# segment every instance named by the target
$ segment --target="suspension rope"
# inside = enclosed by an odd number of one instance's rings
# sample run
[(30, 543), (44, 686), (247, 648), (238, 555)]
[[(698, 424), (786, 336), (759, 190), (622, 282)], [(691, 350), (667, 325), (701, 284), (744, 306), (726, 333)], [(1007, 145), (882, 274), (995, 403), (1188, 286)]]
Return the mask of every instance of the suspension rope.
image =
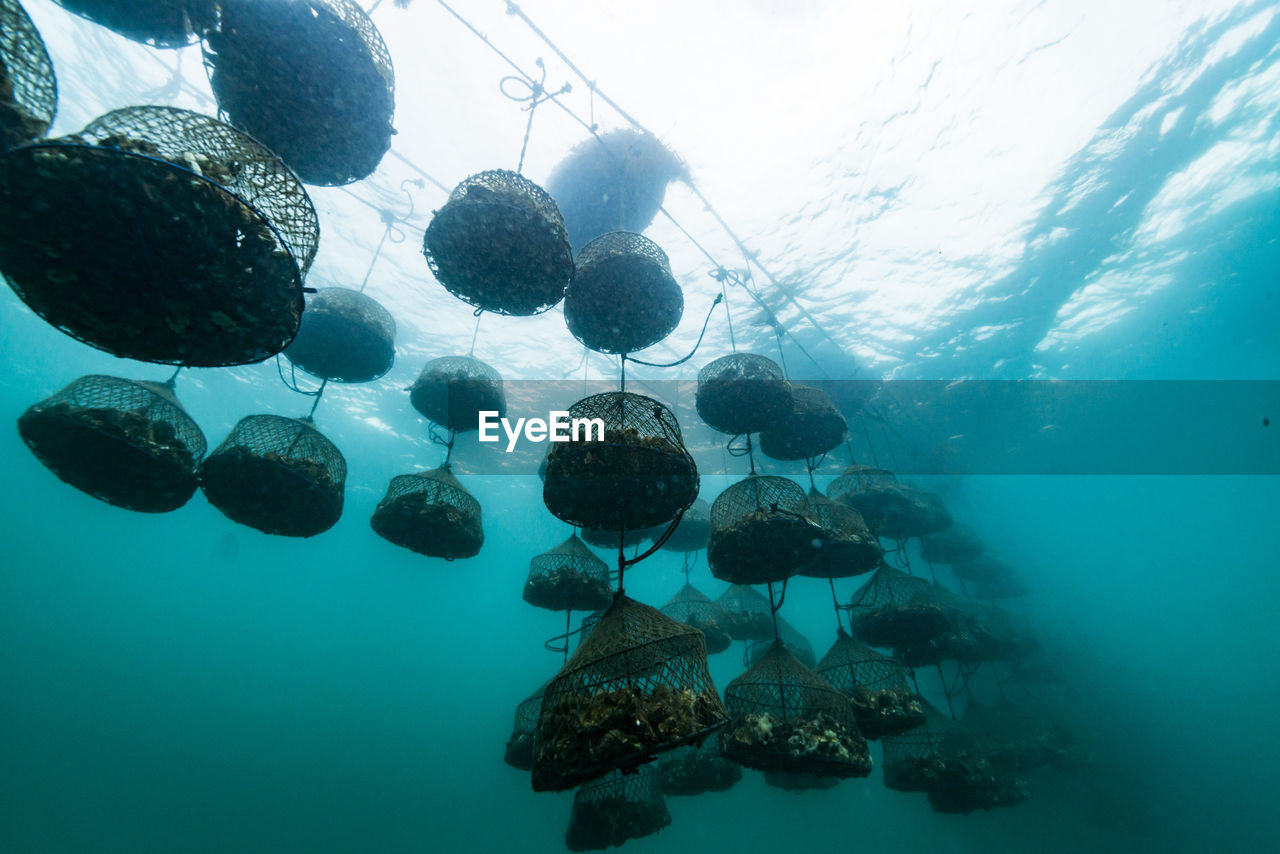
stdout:
[(476, 321), (471, 342), (470, 348), (468, 352), (468, 357), (473, 357), (483, 312), (482, 310), (477, 310), (475, 313)]
[(440, 433), (438, 425), (432, 424), (429, 430), (430, 441), (434, 444), (442, 446), (446, 449), (446, 455), (441, 467), (449, 470), (451, 463), (451, 457), (454, 447), (456, 435), (456, 431), (452, 429), (448, 430), (447, 438)]
[(696, 353), (701, 345), (714, 309), (723, 299), (723, 295), (718, 295), (713, 302), (707, 313), (699, 336), (692, 350), (682, 358), (670, 363), (656, 363), (637, 359), (622, 353), (622, 360), (650, 367), (661, 368), (669, 368), (676, 367), (689, 361)]

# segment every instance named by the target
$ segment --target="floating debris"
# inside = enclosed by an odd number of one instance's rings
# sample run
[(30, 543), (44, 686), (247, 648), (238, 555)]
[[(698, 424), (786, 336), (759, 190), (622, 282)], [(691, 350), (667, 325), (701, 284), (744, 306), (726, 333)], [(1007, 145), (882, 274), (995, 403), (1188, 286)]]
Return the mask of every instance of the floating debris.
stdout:
[(608, 565), (593, 554), (577, 536), (570, 536), (565, 542), (531, 559), (529, 572), (523, 591), (523, 599), (534, 606), (557, 611), (570, 610), (593, 611), (607, 608), (612, 601), (613, 595)]
[(484, 541), (480, 505), (452, 474), (447, 465), (424, 473), (404, 475), (393, 478), (384, 497), (379, 503), (371, 518), (371, 526), (377, 534), (392, 543), (419, 554), (450, 560), (473, 557), (480, 551)]
[(335, 382), (358, 383), (373, 381), (385, 375), (393, 366), (395, 355), (394, 341), (396, 329), (392, 315), (377, 301), (357, 291), (343, 288), (323, 288), (308, 299), (297, 335), (283, 353), (291, 362), (310, 374)]
[(462, 432), (478, 430), (480, 411), (498, 412), (498, 419), (506, 416), (506, 401), (502, 378), (496, 370), (482, 361), (469, 356), (446, 356), (429, 361), (410, 390), (410, 400), (413, 407), (431, 421), (448, 429)]
[(53, 120), (57, 106), (57, 87), (53, 66), (40, 34), (21, 5), (15, 0), (0, 0), (0, 153), (46, 135)]
[(763, 356), (746, 353), (736, 353), (714, 360), (699, 371), (696, 395), (696, 408), (703, 421), (720, 432), (737, 435), (776, 429), (790, 413), (792, 405), (791, 388), (778, 364)]
[(566, 322), (572, 335), (590, 349), (604, 353), (633, 353), (660, 342), (678, 326), (684, 307), (683, 291), (673, 277), (667, 256), (654, 242), (638, 234), (627, 232), (610, 232), (594, 239), (583, 248), (576, 258), (574, 277), (567, 290), (564, 311)]

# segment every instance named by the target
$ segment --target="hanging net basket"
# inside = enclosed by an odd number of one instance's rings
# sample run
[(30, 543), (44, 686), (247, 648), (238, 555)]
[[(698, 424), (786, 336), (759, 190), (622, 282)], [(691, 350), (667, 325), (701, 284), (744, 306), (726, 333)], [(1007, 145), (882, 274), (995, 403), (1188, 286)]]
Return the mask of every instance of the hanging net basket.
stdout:
[[(0, 156), (0, 270), (21, 299), (46, 321), (84, 342), (119, 356), (152, 362), (210, 367), (258, 362), (281, 351), (296, 334), (303, 305), (302, 278), (314, 254), (319, 233), (315, 211), (297, 179), (267, 149), (227, 125), (189, 111), (160, 107), (131, 107), (95, 119), (81, 134), (21, 147)], [(86, 227), (83, 212), (94, 211), (92, 227)]]
[[(817, 658), (814, 650), (808, 639), (781, 617), (777, 617), (777, 638), (788, 652), (806, 667), (811, 669), (817, 665)], [(749, 665), (755, 664), (768, 652), (775, 640), (771, 637), (765, 641), (754, 641), (749, 643), (746, 659)]]
[(813, 558), (821, 546), (825, 532), (808, 515), (808, 502), (800, 486), (787, 478), (755, 475), (732, 485), (717, 497), (711, 508), (711, 530), (708, 549), (708, 560), (712, 573), (718, 578), (736, 584), (762, 584), (782, 581)]
[(1011, 775), (1036, 768), (1056, 764), (1071, 758), (1078, 753), (1078, 747), (1071, 732), (1053, 720), (1046, 710), (1038, 711), (1007, 700), (989, 706), (970, 696), (960, 723), (977, 737), (995, 773)]
[(218, 0), (217, 24), (205, 33), (204, 57), (212, 90), (222, 115), (274, 151), (307, 183), (337, 187), (372, 175), (390, 145), (394, 107), (394, 77), (390, 56), (379, 32), (364, 11), (352, 0)]
[(210, 23), (215, 0), (55, 0), (59, 5), (124, 37), (157, 48), (180, 48), (195, 43), (201, 28)]
[(523, 600), (537, 607), (559, 611), (569, 610), (594, 611), (607, 608), (612, 601), (613, 595), (608, 565), (593, 554), (577, 536), (570, 536), (567, 540), (554, 548), (533, 558), (523, 592)]
[(299, 537), (312, 537), (335, 525), (343, 509), (346, 464), (341, 452), (308, 421), (273, 415), (254, 415), (242, 419), (218, 448), (204, 462), (201, 469), (201, 487), (210, 503), (232, 520), (269, 534)]
[(435, 213), (425, 233), (424, 252), (434, 277), (452, 294), (479, 309), (501, 314), (523, 316), (538, 314), (557, 304), (563, 297), (575, 270), (561, 215), (554, 201), (543, 189), (517, 173), (504, 170), (491, 170), (468, 177), (453, 190), (446, 204)]
[(552, 443), (549, 451), (543, 497), (547, 508), (561, 520), (581, 527), (614, 530), (642, 529), (669, 522), (695, 500), (700, 480), (692, 457), (685, 448), (675, 416), (664, 404), (645, 396), (624, 392), (612, 392), (587, 397), (569, 407), (569, 419), (597, 419), (603, 426), (603, 442), (594, 428), (582, 431), (573, 441)]
[(816, 388), (792, 383), (790, 410), (772, 427), (761, 432), (760, 447), (764, 454), (774, 459), (787, 461), (819, 458), (844, 442), (847, 429), (846, 422), (826, 392)]
[(696, 408), (703, 421), (720, 432), (736, 435), (776, 429), (792, 409), (791, 387), (778, 364), (763, 356), (744, 353), (735, 353), (715, 360), (699, 371), (696, 395)]
[(745, 585), (733, 584), (716, 601), (723, 611), (722, 626), (732, 640), (749, 641), (771, 640), (775, 637), (770, 601), (753, 588)]
[(665, 605), (660, 609), (663, 614), (702, 632), (704, 636), (708, 654), (717, 654), (728, 649), (732, 641), (724, 626), (724, 613), (722, 608), (687, 582), (682, 589)]
[(887, 788), (906, 792), (923, 791), (928, 793), (931, 806), (936, 812), (967, 813), (976, 810), (1015, 805), (1025, 800), (1029, 793), (1025, 782), (1012, 778), (998, 779), (976, 737), (926, 704), (926, 723), (908, 733), (884, 738), (884, 781)]
[(0, 0), (0, 153), (45, 135), (53, 121), (57, 105), (57, 89), (53, 66), (42, 39), (27, 14), (17, 0)]
[(932, 563), (955, 564), (976, 560), (984, 554), (985, 547), (972, 531), (966, 526), (954, 525), (942, 531), (923, 536), (920, 541), (922, 558)]
[(185, 505), (198, 485), (199, 462), (207, 447), (202, 432), (177, 401), (170, 386), (93, 374), (77, 379), (57, 393), (29, 408), (18, 420), (19, 434), (38, 459), (64, 482), (114, 506), (144, 512), (168, 512)]
[(831, 501), (812, 489), (808, 496), (808, 515), (824, 532), (813, 558), (797, 570), (797, 574), (808, 577), (833, 579), (858, 576), (876, 569), (883, 560), (883, 550), (858, 513), (847, 506)]
[(392, 479), (385, 496), (379, 503), (371, 518), (371, 526), (377, 534), (392, 543), (419, 554), (450, 560), (473, 557), (479, 552), (484, 540), (481, 505), (451, 473), (447, 465), (424, 473), (398, 476)]
[(851, 700), (860, 732), (869, 740), (903, 733), (923, 724), (925, 719), (924, 709), (919, 698), (911, 691), (904, 666), (895, 660), (877, 652), (865, 644), (854, 639), (841, 630), (835, 643), (815, 668), (815, 672)]
[(903, 603), (880, 606), (861, 615), (857, 623), (858, 637), (873, 646), (892, 647), (896, 656), (909, 667), (937, 663), (943, 660), (977, 660), (974, 656), (982, 656), (989, 641), (977, 603), (966, 600), (937, 585), (932, 584)]
[(986, 556), (952, 563), (952, 572), (958, 580), (972, 587), (974, 595), (984, 599), (998, 599), (1013, 598), (1025, 595), (1030, 591), (1018, 571), (1008, 564), (993, 557)]
[(605, 234), (589, 242), (577, 256), (574, 276), (566, 294), (564, 313), (570, 333), (588, 348), (603, 353), (633, 353), (659, 342), (676, 328), (683, 313), (684, 299), (682, 290), (672, 275), (667, 255), (652, 241), (637, 233), (617, 231)]
[(892, 473), (884, 469), (855, 464), (847, 467), (842, 474), (829, 485), (826, 495), (830, 500), (847, 502), (845, 496), (857, 496), (872, 495), (880, 491), (889, 490), (898, 485), (896, 478)]
[(715, 731), (700, 746), (690, 745), (666, 752), (659, 757), (658, 766), (663, 794), (670, 796), (691, 796), (705, 793), (727, 791), (743, 777), (742, 766), (722, 757), (720, 746), (720, 731)]
[(685, 513), (671, 536), (663, 544), (662, 549), (680, 552), (696, 552), (707, 548), (710, 532), (710, 507), (705, 500), (697, 498)]
[(726, 715), (707, 668), (705, 641), (699, 632), (620, 594), (547, 688), (535, 738), (534, 791), (565, 790), (611, 771), (634, 769), (666, 750), (699, 740), (724, 723)]
[(773, 771), (764, 772), (764, 783), (771, 787), (797, 793), (818, 790), (828, 790), (834, 788), (841, 782), (840, 778), (830, 777), (821, 777), (810, 774), (801, 774)]
[(524, 771), (532, 771), (533, 765), (534, 733), (541, 708), (542, 699), (548, 683), (543, 683), (533, 694), (518, 704), (515, 713), (512, 733), (507, 742), (504, 755), (504, 761), (513, 768)]
[(334, 382), (361, 383), (379, 379), (391, 369), (395, 355), (395, 323), (389, 311), (375, 300), (357, 291), (343, 288), (324, 288), (308, 299), (297, 335), (283, 353), (291, 362), (308, 373)]
[(725, 697), (731, 719), (721, 738), (724, 756), (756, 770), (806, 774), (839, 778), (868, 776), (872, 766), (865, 739), (859, 734), (848, 699), (799, 662), (780, 644), (774, 644), (750, 669), (727, 685)]
[(601, 850), (622, 845), (627, 841), (656, 833), (671, 824), (671, 818), (663, 798), (659, 776), (655, 768), (647, 768), (631, 774), (613, 773), (584, 785), (575, 794), (570, 820), (565, 836), (566, 846), (572, 851)]
[(410, 390), (410, 402), (417, 411), (433, 422), (451, 430), (464, 432), (478, 429), (480, 411), (498, 412), (497, 418), (506, 416), (506, 402), (502, 378), (495, 369), (482, 361), (469, 356), (447, 356), (429, 361)]
[(951, 516), (938, 496), (898, 483), (891, 473), (886, 470), (854, 465), (850, 467), (828, 487), (827, 497), (851, 507), (860, 513), (869, 527), (877, 536), (898, 539), (921, 537), (941, 531), (951, 525)]

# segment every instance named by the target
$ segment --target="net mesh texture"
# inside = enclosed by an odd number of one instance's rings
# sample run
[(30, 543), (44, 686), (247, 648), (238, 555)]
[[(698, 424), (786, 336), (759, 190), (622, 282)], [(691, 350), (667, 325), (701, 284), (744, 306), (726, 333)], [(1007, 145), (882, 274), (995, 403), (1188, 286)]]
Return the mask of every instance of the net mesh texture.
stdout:
[(576, 259), (575, 273), (567, 291), (564, 312), (568, 328), (575, 338), (592, 350), (605, 353), (633, 353), (661, 341), (678, 326), (684, 306), (683, 291), (672, 275), (668, 257), (654, 242), (639, 234), (628, 232), (610, 232), (594, 239), (583, 248)]
[(0, 0), (0, 152), (43, 136), (51, 125), (57, 109), (57, 84), (51, 60), (40, 35), (18, 0)]
[(593, 554), (577, 536), (571, 536), (561, 544), (531, 559), (530, 568), (523, 591), (523, 599), (534, 606), (552, 610), (571, 610), (594, 611), (607, 608), (612, 600), (613, 594), (608, 565)]
[(713, 574), (718, 578), (736, 584), (760, 584), (782, 581), (813, 558), (821, 546), (826, 532), (807, 516), (808, 502), (802, 488), (790, 479), (774, 476), (752, 476), (730, 486), (713, 502), (711, 510), (708, 561)]
[(712, 361), (699, 371), (696, 392), (696, 409), (703, 421), (718, 431), (735, 435), (775, 429), (791, 410), (791, 390), (782, 370), (776, 363), (764, 356), (746, 353), (735, 353)]
[(371, 526), (377, 534), (392, 543), (419, 554), (451, 560), (473, 557), (480, 551), (484, 541), (481, 505), (444, 466), (424, 473), (403, 475), (393, 478), (371, 518)]
[(283, 353), (291, 362), (311, 374), (334, 382), (359, 383), (375, 380), (386, 374), (394, 363), (396, 325), (390, 312), (375, 300), (357, 291), (343, 288), (325, 288), (308, 298), (297, 335)]

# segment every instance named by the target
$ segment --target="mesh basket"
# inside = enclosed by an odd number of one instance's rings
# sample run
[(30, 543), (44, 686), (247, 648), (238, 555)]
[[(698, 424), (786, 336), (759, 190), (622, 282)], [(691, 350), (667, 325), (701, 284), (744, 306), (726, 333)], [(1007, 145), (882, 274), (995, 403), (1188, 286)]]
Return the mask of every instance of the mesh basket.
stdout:
[(718, 431), (736, 435), (775, 429), (791, 410), (791, 389), (780, 367), (765, 356), (743, 353), (735, 353), (715, 360), (699, 371), (696, 395), (696, 408), (703, 421)]
[(836, 787), (840, 782), (840, 778), (828, 777), (821, 777), (810, 774), (801, 774), (773, 771), (764, 773), (765, 784), (771, 787), (797, 793), (818, 790), (826, 790)]
[(547, 689), (535, 735), (534, 791), (564, 790), (614, 770), (629, 770), (652, 760), (659, 753), (702, 738), (724, 723), (727, 716), (708, 672), (705, 643), (702, 634), (620, 593)]
[(1025, 595), (1030, 591), (1017, 570), (1003, 561), (987, 556), (953, 563), (952, 571), (956, 578), (965, 583), (972, 586), (974, 595), (983, 599), (998, 599), (1013, 598)]
[(56, 112), (57, 102), (57, 89), (53, 66), (40, 34), (17, 0), (0, 0), (0, 152), (41, 137), (48, 131)]
[(571, 610), (594, 611), (606, 608), (611, 603), (613, 594), (608, 566), (591, 552), (577, 536), (570, 536), (567, 540), (554, 548), (532, 558), (529, 572), (523, 591), (523, 599), (534, 606), (556, 611)]
[(854, 624), (856, 637), (873, 646), (894, 648), (900, 655), (908, 650), (911, 654), (901, 660), (910, 666), (920, 663), (935, 663), (930, 654), (957, 651), (968, 643), (976, 626), (978, 616), (976, 604), (968, 602), (940, 587), (927, 583), (904, 601), (891, 601), (856, 613)]
[(942, 530), (951, 525), (951, 516), (938, 496), (896, 482), (887, 471), (855, 466), (856, 472), (847, 471), (828, 488), (828, 498), (839, 501), (858, 511), (872, 531), (878, 536), (896, 539), (925, 536)]
[(717, 654), (728, 649), (732, 641), (723, 625), (724, 613), (722, 608), (687, 582), (682, 589), (660, 609), (663, 614), (702, 632), (704, 636), (708, 654)]
[(476, 556), (484, 542), (481, 506), (444, 466), (424, 473), (404, 475), (393, 478), (384, 497), (379, 503), (371, 518), (371, 526), (376, 533), (390, 542), (419, 554), (451, 560)]
[(1027, 785), (1022, 780), (997, 778), (978, 740), (974, 735), (925, 704), (926, 722), (908, 733), (884, 738), (884, 780), (886, 787), (899, 791), (928, 791), (931, 807), (938, 812), (963, 813), (1020, 803), (1028, 797)]
[(300, 184), (274, 155), (233, 128), (199, 114), (173, 108), (133, 106), (104, 115), (78, 135), (41, 142), (10, 151), (0, 159), (0, 269), (23, 301), (45, 320), (82, 341), (117, 355), (147, 361), (195, 366), (219, 366), (258, 362), (282, 350), (296, 334), (303, 305), (301, 280), (315, 252), (318, 228), (315, 212)]
[(883, 606), (904, 604), (920, 593), (929, 588), (929, 582), (922, 578), (910, 575), (887, 565), (881, 565), (866, 583), (854, 593), (851, 602), (855, 624), (863, 612)]
[[(777, 640), (781, 641), (787, 652), (793, 656), (804, 666), (811, 669), (817, 665), (816, 654), (808, 639), (781, 617), (777, 617)], [(767, 653), (774, 643), (772, 635), (768, 640), (749, 642), (746, 657), (748, 665), (753, 665)]]
[(656, 833), (672, 822), (662, 794), (661, 782), (656, 769), (646, 768), (632, 774), (613, 773), (582, 786), (575, 794), (570, 820), (565, 836), (566, 846), (572, 851), (601, 850), (622, 845), (627, 841)]
[(1047, 709), (1038, 711), (1004, 699), (995, 705), (988, 705), (970, 697), (960, 723), (977, 737), (996, 774), (1012, 774), (1061, 762), (1072, 757), (1078, 749), (1071, 732), (1053, 720)]
[(686, 451), (675, 415), (663, 404), (651, 398), (626, 392), (611, 392), (586, 397), (569, 407), (569, 419), (599, 419), (603, 424), (603, 441), (597, 441), (598, 431), (588, 430), (575, 441), (553, 443), (549, 452), (543, 493), (544, 503), (555, 516), (571, 524), (589, 528), (616, 530), (643, 529), (668, 522), (693, 502), (699, 489), (699, 478), (692, 456)]
[(837, 501), (845, 501), (845, 496), (867, 494), (897, 486), (897, 479), (892, 473), (885, 469), (854, 464), (846, 468), (843, 473), (830, 484), (827, 491), (827, 498)]
[(711, 792), (727, 791), (743, 777), (741, 766), (722, 757), (720, 746), (720, 731), (715, 731), (700, 745), (690, 745), (666, 752), (658, 758), (658, 767), (663, 794), (670, 796), (691, 796)]
[(801, 663), (777, 642), (747, 671), (729, 684), (724, 694), (731, 719), (722, 736), (722, 753), (728, 758), (755, 769), (841, 778), (868, 776), (872, 766), (865, 739), (859, 734), (849, 700)]
[(21, 437), (42, 464), (68, 484), (112, 505), (141, 512), (168, 512), (184, 505), (197, 488), (199, 463), (207, 447), (202, 432), (177, 401), (170, 386), (92, 374), (76, 380), (57, 393), (29, 408), (17, 421)]
[(332, 186), (347, 184), (371, 175), (390, 146), (394, 108), (394, 78), (390, 56), (375, 25), (353, 0), (218, 0), (217, 24), (205, 33), (204, 55), (212, 90), (223, 116), (277, 153), (305, 183)]
[(312, 537), (334, 526), (342, 512), (347, 465), (340, 451), (308, 421), (273, 415), (253, 415), (241, 420), (201, 466), (201, 487), (210, 502), (232, 520), (269, 534), (300, 537)]
[(807, 516), (808, 503), (802, 488), (789, 479), (773, 476), (751, 476), (726, 489), (714, 502), (711, 509), (708, 560), (712, 573), (718, 578), (736, 584), (760, 584), (782, 581), (814, 557), (826, 533)]
[(434, 423), (459, 432), (478, 430), (480, 411), (496, 411), (499, 418), (506, 416), (506, 402), (502, 378), (494, 368), (479, 360), (469, 356), (448, 356), (430, 360), (410, 389), (410, 402), (416, 410)]
[(772, 427), (761, 432), (760, 447), (764, 454), (776, 460), (800, 460), (818, 458), (842, 444), (846, 437), (847, 424), (825, 391), (804, 385), (792, 384), (790, 388), (791, 398), (790, 410)]
[(590, 349), (605, 353), (633, 353), (659, 342), (676, 328), (683, 313), (684, 301), (682, 289), (672, 276), (667, 256), (653, 241), (633, 232), (611, 232), (591, 240), (577, 256), (574, 276), (566, 294), (564, 315), (571, 334)]
[(695, 500), (683, 516), (674, 532), (663, 544), (663, 549), (680, 552), (693, 552), (707, 549), (710, 533), (710, 507), (705, 500), (700, 498)]
[(932, 563), (955, 564), (976, 560), (982, 556), (985, 551), (984, 545), (967, 526), (954, 525), (945, 530), (922, 537), (920, 542), (922, 558)]
[(808, 577), (833, 579), (857, 576), (874, 570), (882, 562), (883, 550), (858, 513), (847, 506), (828, 500), (815, 490), (810, 490), (807, 514), (824, 532), (820, 545), (812, 559), (797, 570), (797, 574)]
[(54, 0), (67, 10), (107, 28), (124, 37), (157, 48), (180, 48), (196, 42), (201, 24), (207, 24), (214, 0)]
[(435, 277), (451, 294), (480, 309), (506, 315), (529, 316), (548, 310), (562, 299), (574, 273), (573, 260), (562, 219), (553, 199), (540, 187), (517, 173), (494, 169), (468, 177), (453, 190), (446, 204), (435, 213), (424, 235), (424, 253)]
[(504, 761), (513, 768), (524, 771), (531, 771), (533, 767), (533, 755), (534, 733), (541, 708), (542, 700), (548, 683), (543, 683), (532, 695), (519, 703), (515, 712), (512, 733), (507, 742), (504, 754)]
[(308, 300), (297, 335), (283, 353), (291, 362), (311, 374), (334, 382), (359, 383), (379, 379), (391, 369), (395, 356), (394, 342), (396, 327), (390, 312), (375, 300), (357, 291), (343, 288), (324, 288)]
[(906, 732), (924, 723), (924, 710), (920, 700), (912, 691), (902, 664), (875, 651), (865, 644), (853, 639), (841, 629), (835, 643), (818, 664), (814, 671), (851, 700), (860, 731), (866, 739), (876, 739)]
[(724, 613), (722, 626), (733, 640), (749, 641), (772, 640), (775, 633), (769, 600), (749, 586), (734, 584), (727, 589), (716, 601)]

